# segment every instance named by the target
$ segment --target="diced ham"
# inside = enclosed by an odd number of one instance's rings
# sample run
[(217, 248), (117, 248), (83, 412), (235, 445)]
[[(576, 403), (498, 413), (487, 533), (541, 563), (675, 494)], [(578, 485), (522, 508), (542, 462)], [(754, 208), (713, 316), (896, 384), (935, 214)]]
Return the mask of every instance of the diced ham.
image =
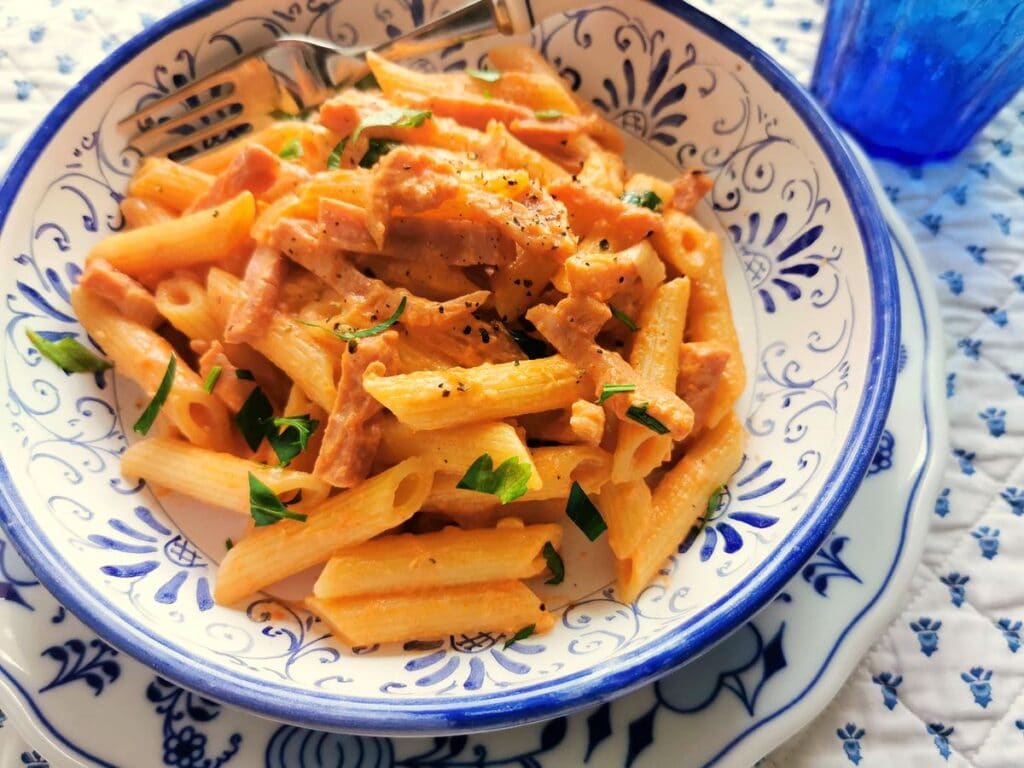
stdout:
[(676, 389), (680, 396), (694, 411), (694, 432), (698, 431), (703, 425), (708, 411), (714, 401), (716, 389), (731, 355), (730, 351), (727, 347), (711, 342), (691, 342), (680, 345), (679, 368)]
[(628, 419), (628, 407), (646, 407), (647, 413), (666, 427), (674, 440), (684, 439), (693, 427), (693, 410), (673, 392), (655, 382), (642, 379), (630, 365), (617, 353), (604, 349), (593, 341), (593, 335), (611, 315), (607, 305), (592, 298), (570, 296), (555, 306), (537, 305), (527, 313), (527, 318), (563, 357), (586, 372), (595, 383), (595, 397), (599, 395), (604, 384), (636, 384), (636, 390), (628, 394), (609, 398), (604, 405), (620, 419)]
[(603, 235), (610, 239), (617, 250), (621, 250), (661, 231), (663, 226), (661, 216), (648, 208), (623, 201), (606, 190), (584, 186), (570, 180), (557, 180), (549, 186), (549, 193), (568, 209), (573, 230), (585, 235)]
[(363, 386), (363, 376), (372, 365), (380, 375), (391, 375), (398, 372), (397, 333), (392, 330), (379, 335), (360, 340), (348, 346), (342, 358), (341, 373), (336, 398), (324, 432), (323, 442), (313, 471), (314, 475), (336, 487), (345, 488), (352, 487), (367, 477), (379, 446), (381, 434), (379, 425), (373, 422), (374, 417), (382, 411), (382, 406), (366, 392)]
[(280, 287), (287, 273), (288, 262), (277, 250), (264, 246), (256, 248), (249, 260), (241, 285), (243, 297), (232, 309), (225, 327), (225, 341), (232, 343), (241, 343), (251, 341), (262, 336), (275, 310)]
[(232, 412), (238, 413), (256, 386), (255, 381), (239, 379), (237, 375), (238, 369), (227, 356), (223, 346), (219, 341), (212, 341), (199, 360), (199, 371), (201, 378), (205, 381), (215, 367), (220, 366), (222, 370), (211, 393), (222, 401)]
[(267, 148), (257, 144), (247, 144), (230, 163), (226, 169), (217, 176), (212, 186), (193, 201), (186, 212), (191, 212), (211, 208), (233, 199), (242, 192), (249, 190), (256, 198), (260, 197), (277, 182), (282, 164), (281, 160)]
[(156, 326), (160, 318), (153, 295), (131, 277), (119, 271), (103, 259), (95, 259), (87, 262), (86, 269), (79, 279), (79, 285), (88, 292), (107, 300), (116, 306), (123, 315), (140, 324), (152, 328)]
[(515, 103), (468, 93), (462, 93), (451, 95), (434, 94), (424, 97), (406, 96), (398, 93), (395, 98), (422, 109), (428, 109), (439, 116), (452, 118), (462, 125), (483, 130), (492, 119), (506, 124), (533, 118), (533, 111)]
[(714, 184), (713, 180), (702, 170), (690, 170), (671, 183), (674, 193), (672, 200), (672, 206), (684, 213), (690, 213), (701, 199), (710, 191)]

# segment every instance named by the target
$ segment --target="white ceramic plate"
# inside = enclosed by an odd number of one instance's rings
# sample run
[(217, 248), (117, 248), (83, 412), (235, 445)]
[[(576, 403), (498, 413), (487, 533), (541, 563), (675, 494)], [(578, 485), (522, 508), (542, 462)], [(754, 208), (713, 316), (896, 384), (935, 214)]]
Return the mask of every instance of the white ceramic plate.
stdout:
[[(24, 337), (27, 327), (54, 335), (81, 334), (66, 299), (89, 245), (122, 226), (115, 205), (133, 164), (115, 122), (135, 107), (287, 29), (353, 42), (380, 38), (422, 20), (422, 3), (281, 3), (205, 0), (159, 23), (117, 51), (61, 102), (14, 165), (0, 193), (0, 256), (9, 267), (0, 278), (7, 300), (0, 312), (4, 335), (0, 375), (11, 427), (0, 436), (2, 519), (9, 537), (47, 588), (101, 636), (165, 676), (213, 698), (285, 721), (362, 733), (435, 733), (513, 725), (571, 711), (647, 682), (707, 649), (767, 604), (828, 536), (868, 467), (882, 430), (897, 366), (899, 303), (888, 237), (860, 171), (825, 120), (786, 73), (731, 30), (681, 3), (617, 3), (553, 18), (534, 33), (534, 43), (578, 90), (644, 145), (633, 159), (666, 175), (683, 165), (703, 165), (716, 183), (698, 216), (724, 236), (730, 290), (750, 373), (750, 389), (741, 407), (750, 436), (743, 464), (711, 521), (633, 605), (621, 602), (597, 570), (572, 574), (566, 585), (542, 595), (560, 618), (554, 631), (502, 650), (502, 636), (485, 634), (355, 651), (337, 644), (313, 616), (261, 598), (242, 611), (214, 605), (209, 594), (221, 545), (191, 540), (180, 524), (196, 509), (187, 500), (158, 500), (147, 488), (122, 481), (117, 457), (128, 441), (121, 423), (133, 421), (138, 391), (118, 377), (67, 377), (37, 355)], [(448, 50), (422, 67), (451, 68), (479, 62), (481, 46)]]

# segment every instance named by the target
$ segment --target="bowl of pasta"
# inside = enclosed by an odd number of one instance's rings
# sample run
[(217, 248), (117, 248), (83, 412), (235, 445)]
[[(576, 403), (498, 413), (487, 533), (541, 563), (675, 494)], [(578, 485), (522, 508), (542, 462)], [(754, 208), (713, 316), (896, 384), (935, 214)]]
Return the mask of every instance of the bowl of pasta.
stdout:
[(176, 157), (144, 156), (130, 147), (120, 119), (241, 53), (293, 31), (352, 45), (392, 37), (424, 20), (421, 6), (388, 0), (364, 4), (199, 0), (118, 49), (61, 101), (14, 163), (0, 192), (4, 340), (2, 373), (8, 425), (0, 437), (3, 525), (42, 583), (107, 641), (191, 690), (272, 718), (324, 729), (383, 734), (439, 733), (501, 727), (558, 715), (628, 690), (699, 655), (765, 605), (825, 540), (866, 471), (883, 426), (897, 369), (898, 299), (888, 238), (868, 187), (840, 139), (800, 87), (763, 53), (731, 31), (681, 2), (626, 2), (571, 10), (541, 20), (527, 40), (479, 40), (406, 62), (369, 56), (370, 76), (305, 113), (281, 113), (273, 123), (226, 142), (211, 139)]

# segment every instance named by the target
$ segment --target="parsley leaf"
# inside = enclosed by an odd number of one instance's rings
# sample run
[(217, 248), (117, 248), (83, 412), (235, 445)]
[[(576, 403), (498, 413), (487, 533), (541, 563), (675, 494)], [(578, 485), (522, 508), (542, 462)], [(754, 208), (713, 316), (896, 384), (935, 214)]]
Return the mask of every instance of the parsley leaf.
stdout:
[(532, 473), (531, 465), (517, 457), (510, 457), (501, 463), (497, 469), (493, 470), (493, 461), (489, 454), (484, 453), (474, 461), (456, 487), (460, 489), (472, 490), (497, 496), (502, 504), (508, 503), (524, 495), (527, 491), (527, 485)]
[(362, 120), (355, 130), (351, 138), (352, 143), (357, 141), (365, 129), (372, 127), (392, 126), (397, 127), (419, 127), (424, 121), (432, 116), (432, 112), (428, 110), (418, 110), (406, 108), (390, 108), (370, 115)]
[(648, 414), (648, 403), (630, 405), (627, 409), (626, 416), (631, 419), (660, 435), (669, 433), (670, 430), (660, 421), (654, 417)]
[[(318, 426), (319, 422), (310, 418), (308, 414), (296, 416), (273, 418), (272, 427), (267, 433), (268, 440), (283, 467), (307, 448), (310, 437)], [(278, 433), (279, 427), (285, 427), (282, 432)]]
[(709, 497), (706, 507), (706, 515), (708, 518), (717, 510), (721, 500), (722, 495), (725, 490), (725, 485), (722, 485), (715, 490)]
[(279, 157), (282, 159), (295, 159), (303, 157), (304, 151), (302, 145), (298, 138), (294, 138), (285, 144), (279, 152)]
[(207, 394), (211, 394), (222, 373), (223, 367), (217, 364), (216, 366), (212, 367), (204, 383), (204, 389)]
[(135, 432), (146, 435), (152, 426), (171, 389), (176, 371), (176, 357), (172, 353), (162, 379), (153, 398), (133, 426)]
[(44, 357), (50, 360), (67, 373), (95, 372), (102, 372), (112, 367), (111, 363), (97, 356), (85, 347), (73, 337), (69, 336), (54, 341), (48, 340), (31, 329), (27, 329), (26, 334), (33, 345), (40, 353)]
[(379, 83), (372, 72), (369, 72), (354, 83), (354, 87), (361, 91), (380, 89)]
[(497, 82), (502, 76), (501, 72), (496, 70), (484, 69), (468, 68), (465, 73), (476, 79), (489, 83)]
[(347, 136), (338, 142), (332, 150), (327, 159), (327, 168), (332, 170), (340, 167), (341, 156), (345, 149), (349, 140)]
[(544, 583), (553, 585), (563, 583), (565, 572), (563, 560), (550, 542), (546, 542), (542, 550), (542, 553), (546, 561), (548, 567), (552, 574), (552, 577)]
[(587, 495), (578, 482), (574, 481), (567, 501), (566, 514), (586, 536), (590, 541), (594, 541), (607, 530), (607, 526), (600, 512)]
[(535, 630), (535, 624), (530, 625), (522, 628), (515, 633), (512, 637), (505, 641), (503, 646), (503, 650), (508, 648), (513, 644), (519, 641), (527, 638), (534, 634)]
[(224, 544), (225, 544), (225, 548), (228, 552), (229, 551), (234, 547), (234, 543), (232, 539), (230, 538), (226, 538)]
[(255, 381), (254, 375), (251, 370), (240, 368), (235, 371), (236, 378), (240, 380)]
[(289, 511), (272, 490), (258, 479), (253, 473), (249, 472), (248, 477), (250, 497), (250, 512), (256, 527), (272, 525), (286, 518), (303, 522), (307, 519), (307, 515)]
[(602, 404), (612, 396), (616, 394), (632, 392), (636, 390), (636, 384), (603, 384), (600, 396), (597, 402), (599, 405)]
[(250, 449), (256, 451), (268, 433), (268, 426), (272, 424), (273, 416), (273, 408), (268, 398), (259, 387), (255, 387), (246, 400), (234, 419)]
[(396, 309), (388, 319), (370, 328), (352, 331), (338, 331), (324, 328), (313, 323), (304, 323), (308, 325), (328, 331), (343, 340), (347, 341), (379, 335), (395, 324), (404, 312), (407, 304), (407, 297), (403, 295)]
[(368, 143), (368, 148), (359, 162), (359, 167), (367, 169), (372, 168), (382, 157), (390, 152), (394, 149), (402, 145), (402, 142), (385, 139), (371, 138)]
[(620, 199), (628, 203), (655, 211), (661, 206), (662, 202), (661, 198), (650, 189), (641, 193), (633, 192), (625, 192), (621, 195)]
[(560, 119), (563, 115), (562, 111), (555, 109), (547, 109), (543, 110), (535, 111), (534, 115), (537, 120), (546, 121), (552, 121)]
[(639, 328), (635, 321), (626, 314), (612, 305), (608, 304), (609, 307), (614, 318), (618, 320), (626, 326), (630, 331), (635, 332), (639, 330)]

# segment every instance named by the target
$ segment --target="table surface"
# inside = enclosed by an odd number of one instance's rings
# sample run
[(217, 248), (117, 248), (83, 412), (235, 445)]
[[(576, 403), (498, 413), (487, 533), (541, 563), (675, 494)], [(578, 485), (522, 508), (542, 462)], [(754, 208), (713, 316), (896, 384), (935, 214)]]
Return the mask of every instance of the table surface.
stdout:
[[(1024, 766), (1024, 651), (1020, 651), (1024, 604), (1024, 306), (1024, 96), (1022, 92), (956, 160), (913, 169), (877, 162), (887, 193), (914, 234), (930, 267), (943, 311), (952, 453), (923, 559), (907, 595), (905, 605), (830, 706), (800, 734), (761, 762), (767, 768), (965, 765), (993, 768)], [(110, 50), (181, 3), (171, 0), (146, 0), (144, 11), (130, 0), (0, 0), (0, 170), (5, 169), (32, 129), (63, 94)], [(806, 82), (813, 65), (824, 12), (823, 0), (701, 0), (694, 3), (741, 31)]]

